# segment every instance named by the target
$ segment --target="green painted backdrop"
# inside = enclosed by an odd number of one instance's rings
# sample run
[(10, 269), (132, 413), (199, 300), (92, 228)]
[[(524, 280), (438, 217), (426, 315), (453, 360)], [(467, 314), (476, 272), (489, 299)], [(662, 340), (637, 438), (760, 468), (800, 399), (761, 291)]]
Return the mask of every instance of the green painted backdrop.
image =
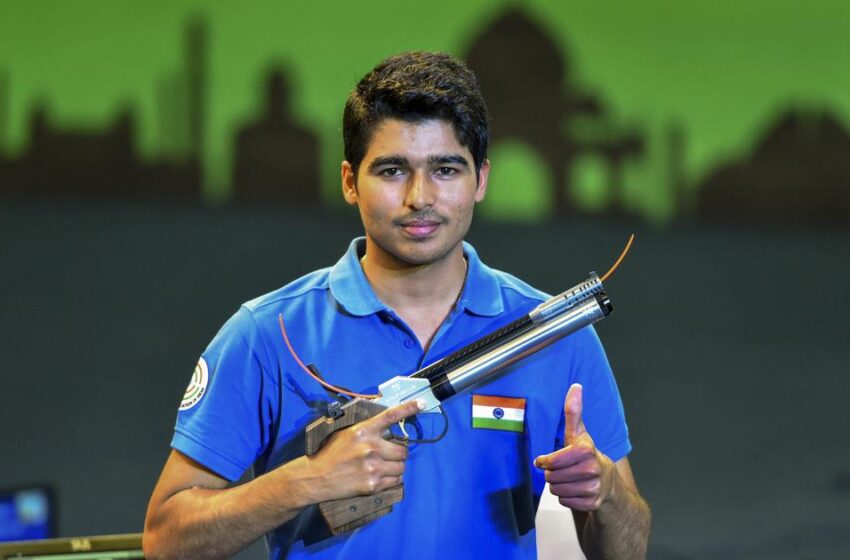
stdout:
[[(385, 55), (407, 49), (445, 50), (462, 56), (477, 32), (513, 2), (494, 1), (380, 2), (376, 1), (303, 3), (262, 0), (243, 3), (207, 0), (79, 0), (4, 0), (0, 6), (0, 150), (12, 155), (27, 148), (27, 117), (34, 102), (45, 101), (54, 124), (98, 128), (106, 125), (121, 107), (131, 106), (138, 123), (137, 149), (147, 158), (175, 158), (175, 142), (163, 133), (157, 102), (157, 83), (181, 70), (184, 26), (191, 17), (205, 17), (209, 34), (208, 107), (203, 149), (206, 199), (213, 204), (227, 201), (234, 131), (259, 111), (262, 81), (271, 65), (282, 64), (290, 73), (293, 85), (292, 102), (299, 122), (318, 134), (322, 145), (323, 183), (328, 200), (335, 200), (340, 153), (339, 122), (344, 97), (360, 76)], [(579, 84), (606, 100), (615, 123), (641, 126), (649, 139), (647, 157), (627, 168), (627, 206), (653, 220), (662, 222), (674, 214), (664, 140), (671, 125), (681, 126), (687, 135), (684, 168), (687, 183), (696, 184), (712, 166), (743, 152), (776, 112), (794, 105), (831, 110), (847, 123), (850, 111), (850, 4), (843, 0), (793, 1), (719, 0), (710, 4), (653, 0), (637, 3), (530, 0), (519, 3), (560, 45)], [(521, 215), (533, 217), (546, 213), (541, 184), (547, 180), (535, 162), (535, 155), (519, 146), (494, 146), (493, 189), (504, 183), (521, 181), (528, 187), (495, 194), (483, 212), (502, 216), (508, 207), (524, 209)], [(592, 168), (579, 169), (574, 196), (587, 208), (599, 206), (606, 196)]]

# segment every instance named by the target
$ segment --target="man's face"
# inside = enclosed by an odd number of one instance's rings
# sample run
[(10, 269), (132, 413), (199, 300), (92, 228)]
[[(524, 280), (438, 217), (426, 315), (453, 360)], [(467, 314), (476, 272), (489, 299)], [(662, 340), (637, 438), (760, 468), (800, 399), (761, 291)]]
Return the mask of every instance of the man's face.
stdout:
[(460, 245), (471, 223), (474, 204), (484, 199), (490, 162), (483, 163), (477, 179), (471, 152), (459, 143), (450, 123), (436, 119), (414, 123), (393, 119), (385, 119), (376, 127), (364, 158), (360, 165), (356, 180), (349, 162), (342, 162), (343, 193), (347, 203), (358, 206), (366, 234), (368, 258), (393, 268), (432, 264), (445, 259), (462, 249)]

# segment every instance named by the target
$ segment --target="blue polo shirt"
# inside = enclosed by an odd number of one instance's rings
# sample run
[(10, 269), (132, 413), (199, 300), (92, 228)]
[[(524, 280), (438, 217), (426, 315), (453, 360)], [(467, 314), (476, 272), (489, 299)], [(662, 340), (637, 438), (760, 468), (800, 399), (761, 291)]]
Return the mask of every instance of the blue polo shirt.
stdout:
[[(333, 267), (313, 272), (275, 291), (245, 303), (221, 329), (201, 357), (179, 411), (172, 447), (233, 482), (252, 466), (257, 476), (304, 454), (304, 427), (324, 412), (328, 398), (324, 390), (299, 367), (284, 344), (277, 317), (282, 313), (290, 340), (302, 361), (315, 364), (329, 382), (358, 392), (375, 393), (378, 384), (394, 376), (409, 374), (479, 337), (523, 315), (548, 296), (510, 275), (485, 266), (470, 244), (463, 244), (469, 270), (463, 295), (424, 352), (412, 330), (375, 295), (358, 262), (366, 243), (359, 237)], [(616, 462), (631, 450), (621, 399), (596, 331), (589, 326), (516, 364), (493, 381), (451, 398), (442, 405), (451, 423), (446, 437), (435, 444), (412, 444), (404, 475), (405, 497), (391, 513), (348, 534), (331, 537), (314, 506), (267, 535), (271, 558), (419, 558), (536, 558), (534, 518), (544, 482), (543, 473), (533, 466), (534, 458), (563, 446), (563, 401), (569, 385), (583, 383), (583, 421), (600, 450)], [(521, 399), (522, 423), (518, 431), (473, 426), (473, 396)], [(433, 437), (441, 431), (444, 420), (437, 414), (420, 414), (413, 426), (422, 437)]]

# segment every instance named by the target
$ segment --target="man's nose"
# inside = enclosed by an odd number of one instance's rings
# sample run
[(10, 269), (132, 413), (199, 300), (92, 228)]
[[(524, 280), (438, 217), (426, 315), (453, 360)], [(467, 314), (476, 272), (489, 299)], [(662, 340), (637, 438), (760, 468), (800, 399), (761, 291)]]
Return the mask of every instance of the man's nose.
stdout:
[(418, 209), (431, 206), (435, 203), (436, 195), (436, 187), (427, 173), (417, 171), (412, 174), (405, 202), (409, 207)]

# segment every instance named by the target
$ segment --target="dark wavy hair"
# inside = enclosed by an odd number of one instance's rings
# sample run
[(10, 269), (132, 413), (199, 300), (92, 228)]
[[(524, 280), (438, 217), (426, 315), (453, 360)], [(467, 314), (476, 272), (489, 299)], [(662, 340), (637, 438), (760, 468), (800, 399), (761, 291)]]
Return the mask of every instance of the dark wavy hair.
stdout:
[(385, 59), (361, 79), (346, 101), (343, 117), (344, 154), (356, 177), (360, 164), (364, 158), (375, 127), (385, 118), (394, 118), (414, 123), (432, 119), (442, 119), (452, 124), (459, 143), (471, 152), (477, 175), (487, 156), (489, 134), (487, 109), (475, 76), (465, 63), (445, 53), (417, 52), (405, 52)]

